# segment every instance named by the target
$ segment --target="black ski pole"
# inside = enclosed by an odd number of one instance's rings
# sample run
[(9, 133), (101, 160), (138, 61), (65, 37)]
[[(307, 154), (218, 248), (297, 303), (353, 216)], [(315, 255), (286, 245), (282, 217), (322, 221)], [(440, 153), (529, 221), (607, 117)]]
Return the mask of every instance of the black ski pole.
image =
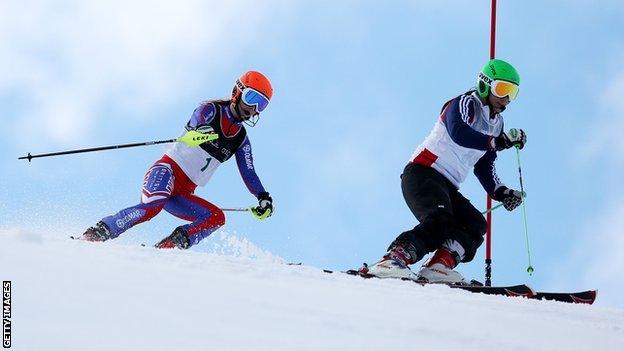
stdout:
[(91, 152), (116, 149), (144, 146), (168, 143), (177, 142), (183, 142), (190, 146), (195, 147), (204, 142), (215, 140), (218, 136), (213, 133), (202, 133), (195, 131), (189, 131), (181, 137), (176, 139), (143, 142), (99, 147), (80, 149), (57, 152), (33, 155), (32, 156), (29, 152), (27, 156), (20, 157), (17, 159), (26, 159), (30, 162), (34, 158), (46, 157), (71, 154)]
[(41, 154), (31, 155), (29, 152), (27, 156), (20, 157), (17, 159), (26, 159), (30, 162), (34, 158), (46, 157), (64, 155), (90, 152), (101, 151), (105, 150), (118, 149), (142, 146), (153, 145), (158, 144), (175, 142), (177, 139), (171, 139), (169, 140), (153, 141), (147, 142), (126, 144), (89, 148), (72, 150), (57, 152)]

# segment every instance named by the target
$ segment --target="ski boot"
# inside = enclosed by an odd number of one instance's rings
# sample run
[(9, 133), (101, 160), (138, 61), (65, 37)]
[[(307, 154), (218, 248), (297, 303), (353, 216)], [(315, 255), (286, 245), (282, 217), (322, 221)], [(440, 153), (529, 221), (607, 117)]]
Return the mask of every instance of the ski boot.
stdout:
[(368, 275), (372, 275), (379, 278), (392, 278), (417, 280), (418, 276), (407, 266), (412, 263), (412, 256), (402, 243), (391, 248), (386, 255), (383, 256), (381, 260), (371, 266), (364, 265), (359, 271), (360, 274)]
[(437, 249), (432, 257), (421, 269), (418, 273), (418, 280), (430, 283), (434, 283), (455, 284), (464, 285), (468, 284), (460, 273), (452, 269), (456, 267), (458, 261), (451, 252), (443, 248)]
[(79, 239), (82, 240), (94, 242), (102, 242), (107, 240), (111, 238), (111, 233), (109, 228), (104, 222), (100, 221), (93, 227), (88, 228)]
[(190, 241), (188, 237), (187, 233), (182, 227), (178, 227), (167, 237), (155, 245), (156, 248), (165, 248), (170, 249), (168, 248), (188, 249), (190, 246)]

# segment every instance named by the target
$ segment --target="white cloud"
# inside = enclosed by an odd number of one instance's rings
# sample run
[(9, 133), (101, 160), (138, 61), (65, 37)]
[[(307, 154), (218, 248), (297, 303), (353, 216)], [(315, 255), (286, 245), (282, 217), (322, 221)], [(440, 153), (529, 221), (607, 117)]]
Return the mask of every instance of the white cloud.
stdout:
[(0, 94), (24, 96), (26, 101), (15, 116), (9, 116), (5, 110), (0, 117), (5, 125), (13, 123), (13, 134), (19, 135), (29, 129), (33, 136), (33, 125), (41, 127), (36, 138), (60, 142), (88, 132), (104, 111), (113, 107), (137, 118), (143, 118), (175, 97), (177, 92), (198, 81), (206, 81), (206, 72), (215, 72), (226, 59), (220, 54), (232, 55), (254, 39), (256, 31), (250, 30), (263, 21), (271, 6), (253, 6), (250, 1), (209, 2), (198, 0), (179, 1), (175, 3), (140, 0), (82, 1), (65, 2), (40, 0), (26, 3), (19, 1), (2, 2), (0, 8)]

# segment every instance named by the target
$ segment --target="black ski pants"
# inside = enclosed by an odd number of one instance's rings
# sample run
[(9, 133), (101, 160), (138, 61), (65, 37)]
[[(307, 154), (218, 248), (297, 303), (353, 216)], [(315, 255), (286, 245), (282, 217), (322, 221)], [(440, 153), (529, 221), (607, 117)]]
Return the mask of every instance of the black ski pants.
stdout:
[(401, 178), (401, 184), (403, 195), (408, 206), (420, 223), (414, 228), (399, 235), (392, 245), (403, 242), (412, 244), (416, 250), (417, 256), (415, 261), (419, 260), (428, 253), (437, 250), (447, 239), (454, 239), (464, 248), (465, 252), (462, 262), (468, 262), (472, 260), (479, 246), (483, 243), (483, 239), (486, 229), (486, 222), (484, 217), (458, 190), (451, 182), (433, 168), (409, 163), (405, 168)]

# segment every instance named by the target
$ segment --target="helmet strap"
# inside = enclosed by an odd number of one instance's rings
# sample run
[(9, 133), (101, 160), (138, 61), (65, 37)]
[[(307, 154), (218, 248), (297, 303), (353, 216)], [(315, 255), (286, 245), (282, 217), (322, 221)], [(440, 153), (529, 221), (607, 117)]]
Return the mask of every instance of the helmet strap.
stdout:
[(240, 110), (238, 106), (238, 101), (240, 100), (240, 96), (239, 98), (233, 99), (230, 104), (230, 111), (232, 114), (236, 122), (242, 122), (242, 120), (240, 116), (242, 115)]
[[(236, 101), (231, 102), (230, 109), (236, 122), (239, 123), (243, 123), (248, 126), (250, 127), (254, 127), (257, 123), (258, 120), (254, 118), (257, 115), (253, 115), (246, 119), (242, 117), (243, 115), (242, 111), (240, 109), (241, 97), (239, 96)], [(232, 105), (233, 103), (234, 107), (232, 109)]]
[[(492, 105), (490, 104), (489, 97), (492, 93), (491, 92), (491, 88), (490, 83), (491, 79), (480, 72), (477, 90), (480, 99), (485, 103), (484, 104), (490, 108), (490, 117), (492, 118), (495, 114), (492, 113)], [(482, 96), (483, 93), (485, 93), (485, 97)], [(505, 109), (503, 108), (501, 112)]]
[(237, 79), (236, 82), (236, 86), (241, 92), (247, 87), (239, 80), (241, 79)]
[(490, 102), (489, 99), (490, 95), (492, 94), (491, 91), (488, 91), (488, 95), (484, 98), (481, 99), (485, 101), (485, 105), (489, 107), (490, 113), (490, 118), (494, 118), (496, 115), (497, 114), (502, 113), (506, 108), (506, 106), (502, 106), (500, 112), (496, 113), (493, 111), (493, 107)]

